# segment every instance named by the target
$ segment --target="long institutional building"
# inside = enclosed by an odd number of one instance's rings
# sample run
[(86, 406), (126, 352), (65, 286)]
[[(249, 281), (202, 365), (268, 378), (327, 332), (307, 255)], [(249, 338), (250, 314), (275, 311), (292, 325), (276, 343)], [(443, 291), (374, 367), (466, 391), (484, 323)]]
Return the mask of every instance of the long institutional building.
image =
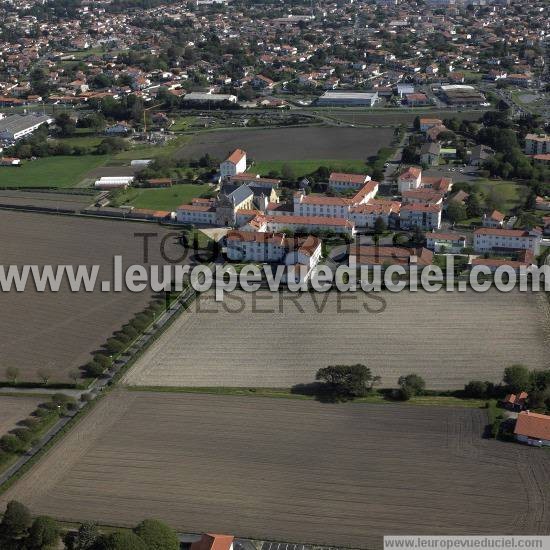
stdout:
[(373, 228), (379, 218), (389, 227), (411, 229), (417, 226), (425, 230), (436, 230), (440, 228), (443, 201), (452, 188), (452, 180), (448, 178), (433, 178), (423, 177), (420, 168), (410, 168), (401, 175), (398, 183), (403, 201), (376, 198), (379, 185), (367, 175), (332, 173), (327, 184), (328, 190), (339, 193), (338, 197), (324, 194), (307, 194), (302, 190), (295, 192), (290, 203), (280, 203), (279, 196), (280, 180), (260, 177), (246, 172), (246, 152), (238, 148), (220, 166), (220, 189), (217, 198), (194, 198), (191, 204), (180, 205), (176, 213), (179, 223), (225, 226), (253, 232), (282, 232), (290, 230), (299, 232), (316, 231), (327, 231), (354, 236), (359, 228)]
[(52, 123), (54, 119), (52, 117), (45, 115), (25, 115), (15, 114), (4, 118), (0, 118), (0, 140), (9, 142), (13, 142), (33, 133), (37, 129), (44, 124), (48, 124)]

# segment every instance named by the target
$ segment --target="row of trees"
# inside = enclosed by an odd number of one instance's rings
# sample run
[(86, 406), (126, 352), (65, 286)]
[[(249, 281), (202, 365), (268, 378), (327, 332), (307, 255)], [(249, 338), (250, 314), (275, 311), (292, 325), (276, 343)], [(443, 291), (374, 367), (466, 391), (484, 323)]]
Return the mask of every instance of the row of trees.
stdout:
[(9, 501), (0, 524), (0, 547), (4, 550), (52, 550), (60, 548), (62, 541), (66, 550), (176, 550), (180, 548), (177, 532), (161, 521), (149, 519), (142, 521), (133, 530), (117, 531), (107, 534), (101, 533), (97, 525), (92, 523), (83, 523), (77, 531), (69, 531), (64, 533), (55, 520), (47, 516), (40, 516), (33, 519), (27, 507), (17, 501)]
[(147, 328), (153, 323), (155, 319), (164, 309), (164, 302), (160, 300), (153, 300), (149, 304), (142, 312), (138, 314), (109, 338), (104, 346), (105, 353), (99, 353), (95, 354), (92, 360), (85, 366), (84, 370), (87, 376), (92, 378), (96, 378), (102, 375), (108, 369), (112, 366), (112, 356), (119, 354)]
[(28, 417), (20, 422), (18, 426), (9, 433), (0, 437), (0, 464), (7, 462), (15, 455), (26, 451), (34, 445), (38, 440), (43, 431), (62, 415), (76, 407), (76, 402), (74, 398), (61, 393), (52, 395), (51, 400), (42, 404)]

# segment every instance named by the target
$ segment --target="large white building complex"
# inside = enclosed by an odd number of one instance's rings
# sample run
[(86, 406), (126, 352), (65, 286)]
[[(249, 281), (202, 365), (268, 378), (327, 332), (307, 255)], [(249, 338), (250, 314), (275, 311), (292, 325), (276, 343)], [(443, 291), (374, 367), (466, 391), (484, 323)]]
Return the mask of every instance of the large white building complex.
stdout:
[(408, 168), (399, 178), (399, 188), (402, 194), (402, 201), (376, 197), (380, 186), (366, 174), (332, 173), (325, 185), (330, 192), (338, 194), (307, 193), (302, 189), (295, 192), (290, 202), (280, 202), (281, 179), (263, 178), (256, 174), (246, 172), (246, 151), (237, 148), (220, 166), (221, 184), (217, 198), (194, 198), (191, 204), (184, 204), (177, 209), (176, 218), (179, 223), (226, 226), (249, 232), (298, 232), (326, 231), (354, 236), (358, 229), (373, 229), (380, 220), (389, 228), (411, 229), (418, 227), (424, 230), (438, 230), (441, 224), (443, 201), (452, 186), (452, 179), (443, 177), (424, 177), (420, 168)]
[(289, 268), (293, 268), (291, 272), (295, 281), (308, 279), (312, 270), (318, 263), (321, 257), (321, 240), (313, 236), (291, 238), (282, 233), (260, 232), (255, 233), (246, 231), (233, 230), (228, 233), (225, 239), (227, 256), (230, 261), (273, 263), (283, 264)]

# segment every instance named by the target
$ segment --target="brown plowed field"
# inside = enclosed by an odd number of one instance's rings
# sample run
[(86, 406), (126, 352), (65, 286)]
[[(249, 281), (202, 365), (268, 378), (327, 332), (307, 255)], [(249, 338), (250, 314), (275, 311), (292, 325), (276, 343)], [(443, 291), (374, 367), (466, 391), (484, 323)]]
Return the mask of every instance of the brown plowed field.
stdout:
[(384, 128), (320, 127), (313, 127), (246, 130), (222, 130), (213, 132), (197, 133), (189, 144), (183, 146), (175, 155), (181, 158), (197, 158), (207, 153), (216, 158), (223, 158), (234, 149), (239, 148), (246, 150), (250, 159), (269, 161), (273, 160), (333, 159), (365, 159), (377, 153), (380, 148), (389, 146), (393, 135), (393, 130)]
[(45, 402), (48, 398), (40, 397), (24, 397), (0, 396), (0, 437), (16, 427), (17, 423), (26, 418), (37, 408), (39, 404)]
[[(14, 365), (20, 369), (20, 379), (26, 381), (38, 381), (36, 370), (43, 369), (50, 371), (52, 382), (68, 382), (70, 370), (85, 364), (91, 358), (90, 354), (135, 314), (143, 310), (152, 297), (152, 292), (101, 292), (99, 284), (94, 292), (72, 292), (65, 279), (60, 292), (37, 292), (30, 279), (24, 292), (0, 292), (0, 305), (3, 313), (0, 322), (0, 356), (2, 360), (0, 380), (4, 379), (4, 368)], [(137, 232), (156, 232), (159, 236), (151, 241), (149, 262), (159, 263), (160, 259), (159, 247), (160, 239), (169, 231), (154, 224), (149, 224), (3, 211), (0, 215), (0, 261), (3, 266), (28, 264), (41, 266), (69, 264), (76, 267), (81, 264), (101, 266), (97, 281), (113, 280), (113, 256), (122, 254), (124, 267), (141, 262), (143, 258), (143, 239), (133, 236)], [(173, 257), (180, 255), (183, 249), (177, 242), (177, 236), (167, 240), (166, 252)]]
[(404, 405), (326, 405), (315, 402), (258, 398), (139, 392), (118, 392), (107, 397), (87, 418), (0, 499), (0, 507), (13, 498), (23, 501), (36, 514), (46, 514), (68, 521), (90, 520), (130, 527), (146, 517), (162, 518), (183, 532), (219, 532), (265, 539), (360, 547), (380, 547), (382, 534), (550, 534), (550, 455), (542, 450), (481, 438), (487, 418), (484, 410), (420, 407)]
[(191, 313), (184, 314), (138, 361), (125, 378), (127, 384), (149, 386), (185, 386), (284, 387), (313, 382), (317, 369), (328, 365), (364, 363), (382, 378), (382, 387), (395, 387), (399, 376), (414, 372), (424, 377), (430, 389), (461, 389), (469, 380), (478, 379), (500, 382), (504, 367), (520, 362), (534, 368), (549, 367), (550, 351), (548, 343), (548, 304), (544, 295), (515, 292), (504, 294), (492, 290), (486, 293), (464, 292), (418, 292), (382, 293), (376, 297), (350, 293), (272, 295), (268, 292), (231, 294), (222, 305), (203, 296)]

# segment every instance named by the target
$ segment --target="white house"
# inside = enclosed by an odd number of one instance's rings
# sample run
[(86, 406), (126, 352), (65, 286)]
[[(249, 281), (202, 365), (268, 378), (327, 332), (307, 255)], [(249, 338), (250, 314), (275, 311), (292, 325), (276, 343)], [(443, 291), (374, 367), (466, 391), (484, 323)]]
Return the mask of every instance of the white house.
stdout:
[(417, 189), (421, 186), (422, 174), (422, 169), (415, 167), (410, 167), (398, 177), (398, 189), (401, 194), (406, 190)]
[(479, 253), (492, 252), (502, 252), (522, 250), (529, 250), (537, 256), (540, 252), (540, 245), (542, 238), (541, 231), (538, 229), (529, 230), (507, 229), (482, 227), (474, 230), (474, 250)]
[(246, 152), (240, 149), (235, 149), (227, 159), (220, 164), (220, 174), (222, 179), (227, 179), (238, 174), (245, 172), (247, 167)]
[(483, 227), (496, 228), (502, 228), (504, 224), (505, 215), (495, 209), (490, 215), (484, 214), (482, 222)]
[(178, 207), (176, 211), (176, 219), (178, 223), (200, 225), (215, 225), (217, 217), (216, 213), (216, 209), (213, 202), (209, 202), (199, 203), (195, 202), (192, 204), (185, 204)]
[(542, 447), (543, 446), (550, 446), (550, 416), (527, 411), (523, 411), (518, 414), (514, 431), (514, 434), (517, 441), (530, 445)]

